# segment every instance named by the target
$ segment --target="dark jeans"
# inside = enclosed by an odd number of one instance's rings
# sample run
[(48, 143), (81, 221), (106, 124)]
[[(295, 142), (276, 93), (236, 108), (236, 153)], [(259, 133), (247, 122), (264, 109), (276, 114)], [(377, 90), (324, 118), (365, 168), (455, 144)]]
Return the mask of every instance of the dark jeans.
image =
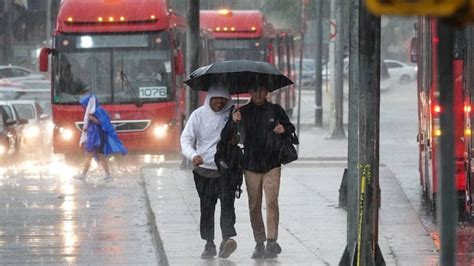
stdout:
[(226, 239), (236, 235), (236, 231), (234, 226), (236, 221), (234, 204), (235, 198), (235, 188), (233, 191), (229, 183), (229, 178), (222, 176), (218, 178), (206, 178), (194, 172), (194, 178), (197, 192), (200, 198), (200, 207), (201, 211), (200, 228), (201, 238), (207, 241), (214, 240), (214, 216), (217, 200), (219, 197), (221, 204), (221, 208), (220, 225), (223, 239)]

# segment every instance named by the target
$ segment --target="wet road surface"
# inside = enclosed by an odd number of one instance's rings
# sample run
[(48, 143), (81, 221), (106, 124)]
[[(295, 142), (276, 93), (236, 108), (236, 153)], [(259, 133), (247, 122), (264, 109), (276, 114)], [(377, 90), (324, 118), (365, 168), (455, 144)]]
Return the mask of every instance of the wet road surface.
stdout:
[(27, 161), (14, 166), (0, 168), (0, 264), (15, 264), (19, 265), (38, 264), (51, 264), (72, 265), (83, 264), (106, 265), (156, 265), (155, 249), (149, 231), (142, 187), (139, 183), (139, 172), (133, 167), (118, 167), (112, 163), (114, 182), (104, 183), (99, 180), (103, 174), (101, 169), (94, 170), (85, 182), (71, 179), (79, 169), (67, 166), (62, 160), (53, 161)]

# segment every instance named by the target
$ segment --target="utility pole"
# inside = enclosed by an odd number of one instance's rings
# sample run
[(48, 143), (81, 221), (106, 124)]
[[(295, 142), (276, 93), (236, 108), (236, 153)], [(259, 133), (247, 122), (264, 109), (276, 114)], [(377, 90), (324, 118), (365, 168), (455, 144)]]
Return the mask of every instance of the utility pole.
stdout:
[[(187, 77), (193, 71), (199, 67), (200, 43), (199, 35), (200, 27), (200, 23), (199, 16), (200, 11), (199, 0), (188, 0), (187, 11), (187, 21), (186, 42), (186, 71)], [(198, 100), (199, 94), (195, 91), (189, 87), (186, 93), (187, 99), (187, 106), (186, 111), (188, 119), (190, 115), (198, 106)]]
[(334, 57), (335, 63), (334, 82), (335, 86), (334, 88), (335, 110), (335, 119), (334, 128), (331, 137), (333, 139), (345, 139), (345, 133), (343, 125), (343, 87), (344, 79), (343, 74), (344, 46), (345, 34), (344, 25), (345, 19), (344, 8), (346, 0), (336, 0), (335, 8), (336, 20), (336, 33), (337, 33), (335, 41), (335, 53)]
[(349, 101), (348, 124), (348, 168), (343, 177), (341, 185), (339, 198), (340, 200), (339, 205), (347, 204), (347, 243), (342, 257), (339, 263), (342, 266), (354, 265), (354, 257), (356, 254), (358, 210), (359, 180), (357, 164), (359, 160), (358, 145), (359, 114), (358, 113), (360, 103), (359, 92), (360, 88), (359, 79), (360, 74), (359, 63), (359, 4), (359, 0), (350, 0), (349, 7), (349, 34), (350, 38), (349, 55)]
[(5, 8), (4, 7), (5, 21), (4, 42), (3, 50), (3, 54), (4, 64), (8, 64), (12, 63), (12, 58), (13, 60), (12, 54), (13, 48), (12, 50), (13, 44), (13, 34), (12, 30), (13, 22), (12, 23), (13, 17), (13, 13), (12, 2), (11, 0), (7, 0), (4, 2)]
[[(379, 141), (380, 107), (380, 19), (368, 13), (361, 0), (352, 0), (351, 5), (349, 85), (350, 90), (349, 143), (349, 158), (348, 195), (348, 222), (347, 245), (339, 265), (386, 265), (378, 245), (378, 210), (380, 201), (379, 176)], [(355, 111), (354, 105), (358, 106)]]
[[(308, 2), (308, 0), (301, 0), (301, 10), (300, 14), (301, 20), (300, 30), (301, 38), (300, 48), (299, 63), (299, 73), (302, 73), (302, 69), (304, 54), (304, 44), (305, 40), (306, 24), (306, 9)], [(298, 78), (298, 96), (297, 117), (297, 133), (299, 136), (300, 132), (300, 128), (301, 106), (301, 102), (302, 80), (302, 74), (300, 74)], [(297, 150), (299, 154), (299, 145), (297, 145)]]
[(315, 127), (323, 127), (323, 118), (322, 95), (322, 54), (323, 42), (322, 18), (323, 0), (313, 0), (317, 2), (316, 3), (316, 10), (315, 19), (316, 23), (315, 38), (316, 49), (315, 50)]
[(441, 173), (439, 177), (440, 181), (439, 190), (440, 195), (437, 200), (438, 212), (438, 218), (440, 222), (441, 248), (440, 265), (444, 266), (456, 264), (456, 244), (457, 210), (455, 184), (455, 154), (454, 101), (453, 84), (454, 84), (452, 63), (453, 59), (454, 35), (454, 28), (442, 19), (438, 19), (438, 27), (437, 31), (439, 40), (437, 52), (439, 60), (438, 65), (439, 103), (441, 108), (440, 117), (440, 125), (441, 135), (439, 138), (440, 155), (438, 172)]
[[(189, 77), (190, 73), (199, 67), (200, 41), (200, 11), (199, 0), (188, 0), (187, 3), (186, 24), (187, 22), (186, 41), (186, 58), (185, 62), (186, 68), (186, 76)], [(186, 118), (188, 119), (193, 111), (198, 108), (199, 100), (199, 93), (193, 90), (189, 87), (187, 87), (186, 94)], [(192, 163), (183, 156), (181, 167), (184, 168), (192, 168)]]
[(46, 44), (46, 45), (50, 45), (49, 40), (51, 37), (51, 27), (52, 29), (51, 22), (51, 17), (52, 9), (51, 11), (52, 5), (52, 0), (47, 0), (46, 13), (46, 37), (45, 39), (47, 43)]

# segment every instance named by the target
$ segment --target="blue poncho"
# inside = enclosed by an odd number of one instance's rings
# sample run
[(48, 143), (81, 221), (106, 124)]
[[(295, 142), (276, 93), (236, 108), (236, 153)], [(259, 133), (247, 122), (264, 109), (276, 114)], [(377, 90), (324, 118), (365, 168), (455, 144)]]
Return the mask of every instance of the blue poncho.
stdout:
[[(86, 110), (86, 113), (84, 117), (84, 126), (86, 130), (81, 137), (81, 143), (84, 143), (85, 150), (88, 152), (95, 153), (99, 151), (107, 156), (113, 153), (127, 154), (127, 150), (119, 139), (114, 127), (113, 126), (107, 113), (99, 104), (97, 97), (93, 94), (88, 94), (81, 98), (80, 103)], [(100, 125), (96, 124), (88, 119), (89, 113), (99, 120)], [(91, 99), (96, 101), (94, 103), (89, 103)]]

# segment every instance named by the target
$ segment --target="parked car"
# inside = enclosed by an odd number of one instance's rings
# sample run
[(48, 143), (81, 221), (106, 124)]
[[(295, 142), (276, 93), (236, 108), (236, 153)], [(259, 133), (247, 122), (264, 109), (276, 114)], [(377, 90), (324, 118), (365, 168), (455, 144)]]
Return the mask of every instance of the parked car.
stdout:
[(387, 67), (391, 77), (396, 80), (400, 84), (406, 84), (417, 79), (417, 70), (416, 66), (409, 65), (405, 63), (401, 62), (397, 60), (385, 59), (384, 61)]
[(5, 79), (9, 80), (13, 82), (15, 81), (26, 80), (44, 80), (45, 76), (39, 73), (36, 73), (26, 68), (21, 67), (17, 66), (7, 65), (0, 65), (0, 79)]
[(52, 111), (51, 108), (51, 82), (46, 80), (27, 80), (29, 81), (13, 82), (14, 83), (8, 82), (4, 83), (0, 82), (0, 99), (7, 100), (35, 100), (42, 108), (44, 113), (51, 116)]
[(20, 152), (20, 147), (24, 125), (28, 123), (28, 120), (18, 118), (18, 114), (16, 112), (6, 101), (0, 101), (0, 162), (7, 162), (13, 160), (17, 157)]
[(23, 152), (31, 152), (37, 154), (43, 154), (51, 151), (52, 129), (50, 126), (50, 116), (43, 111), (43, 109), (37, 101), (33, 100), (13, 100), (8, 102), (15, 110), (19, 118), (28, 120), (28, 124), (24, 126), (21, 147)]
[[(301, 79), (302, 89), (309, 89), (314, 88), (315, 84), (315, 60), (310, 58), (303, 58), (302, 70), (302, 74)], [(327, 66), (327, 64), (323, 62), (322, 69), (322, 80), (324, 80), (329, 79), (330, 75), (330, 71)], [(299, 69), (300, 65), (299, 64), (300, 60), (299, 59), (295, 59), (295, 66), (297, 77), (296, 82), (298, 85), (299, 79)]]
[(25, 88), (26, 89), (30, 89), (49, 90), (50, 92), (51, 88), (51, 81), (47, 80), (19, 80), (21, 81), (17, 81), (13, 82), (13, 85), (17, 85)]
[[(397, 83), (397, 79), (393, 77), (388, 66), (385, 62), (386, 61), (382, 61), (380, 67), (380, 90), (383, 91), (389, 90), (391, 88)], [(348, 58), (344, 58), (344, 63), (343, 74), (345, 79), (348, 79), (349, 75), (349, 62)]]

